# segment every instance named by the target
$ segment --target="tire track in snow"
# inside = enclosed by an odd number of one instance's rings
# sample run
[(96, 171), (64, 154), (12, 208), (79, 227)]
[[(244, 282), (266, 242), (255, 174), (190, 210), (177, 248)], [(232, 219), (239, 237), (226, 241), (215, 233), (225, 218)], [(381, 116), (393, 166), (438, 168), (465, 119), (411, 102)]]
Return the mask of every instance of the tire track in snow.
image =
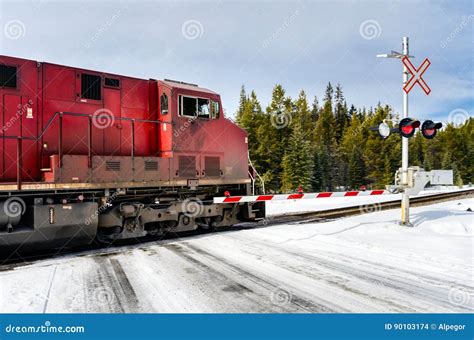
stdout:
[[(307, 308), (302, 310), (300, 306), (294, 306), (297, 308), (292, 308), (285, 306), (273, 306), (268, 302), (271, 302), (269, 298), (265, 299), (266, 305), (262, 303), (262, 295), (251, 288), (244, 282), (249, 280), (247, 276), (238, 275), (232, 278), (226, 275), (221, 271), (201, 261), (191, 254), (197, 254), (178, 244), (169, 244), (164, 246), (167, 249), (189, 262), (210, 277), (209, 281), (211, 286), (223, 286), (222, 292), (223, 291), (228, 294), (231, 293), (239, 293), (253, 304), (245, 307), (249, 312), (308, 312)], [(260, 282), (256, 282), (251, 280), (266, 291), (265, 297), (269, 297), (271, 291), (268, 291), (268, 287)], [(225, 265), (220, 259), (218, 262), (219, 266)], [(244, 280), (237, 280), (238, 277), (242, 277)], [(232, 268), (228, 268), (233, 272), (235, 272)], [(241, 312), (243, 310), (235, 310)], [(215, 262), (214, 258), (212, 261)]]
[[(398, 292), (401, 291), (413, 298), (423, 301), (425, 308), (428, 303), (436, 302), (439, 308), (441, 306), (451, 311), (471, 312), (474, 308), (459, 306), (451, 304), (448, 299), (448, 291), (437, 288), (431, 288), (426, 286), (421, 286), (399, 279), (394, 276), (384, 276), (358, 268), (357, 272), (351, 267), (343, 263), (345, 259), (341, 255), (339, 261), (332, 261), (319, 256), (290, 251), (282, 247), (277, 247), (273, 245), (252, 239), (252, 243), (257, 243), (262, 246), (275, 249), (292, 256), (301, 258), (312, 263), (316, 261), (320, 265), (337, 272), (352, 276), (364, 281), (370, 282), (378, 286), (388, 287)], [(236, 237), (248, 242), (248, 239), (243, 239), (238, 236), (234, 236)], [(377, 269), (386, 267), (381, 265)]]
[[(270, 297), (270, 294), (283, 288), (279, 284), (272, 282), (238, 266), (229, 262), (224, 259), (212, 254), (205, 250), (194, 245), (184, 242), (182, 245), (209, 259), (220, 263), (240, 275), (267, 289)], [(291, 294), (290, 304), (294, 305), (307, 312), (318, 313), (332, 313), (336, 312), (342, 308), (331, 303), (331, 302), (322, 300), (324, 304), (313, 302), (294, 294)]]

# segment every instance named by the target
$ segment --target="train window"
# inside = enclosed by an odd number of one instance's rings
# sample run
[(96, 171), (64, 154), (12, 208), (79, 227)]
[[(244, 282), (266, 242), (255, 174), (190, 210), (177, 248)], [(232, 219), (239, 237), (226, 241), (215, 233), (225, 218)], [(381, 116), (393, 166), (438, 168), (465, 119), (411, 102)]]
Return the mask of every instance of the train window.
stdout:
[(160, 111), (162, 115), (164, 115), (168, 113), (168, 98), (166, 94), (162, 94), (160, 98)]
[(215, 101), (211, 101), (211, 118), (214, 119), (218, 119), (219, 117), (220, 108), (219, 107), (219, 102)]
[(0, 87), (15, 88), (17, 87), (17, 67), (4, 65), (0, 65)]
[(209, 118), (210, 116), (210, 110), (209, 103), (209, 99), (199, 98), (198, 99), (198, 117), (201, 118)]
[(104, 86), (116, 88), (120, 88), (120, 79), (112, 78), (105, 77), (104, 82)]
[(192, 97), (180, 96), (179, 97), (179, 114), (182, 116), (194, 117), (196, 116), (197, 108), (197, 98)]
[(81, 98), (88, 99), (97, 100), (101, 100), (101, 77), (99, 76), (88, 74), (83, 73), (81, 76)]

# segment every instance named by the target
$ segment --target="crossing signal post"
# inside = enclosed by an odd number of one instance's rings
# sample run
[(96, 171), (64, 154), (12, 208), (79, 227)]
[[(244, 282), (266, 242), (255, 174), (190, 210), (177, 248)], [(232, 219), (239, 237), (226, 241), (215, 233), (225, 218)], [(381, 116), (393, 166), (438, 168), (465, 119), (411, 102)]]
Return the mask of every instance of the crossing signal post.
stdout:
[[(431, 90), (422, 77), (423, 74), (431, 64), (427, 58), (418, 69), (414, 67), (408, 58), (414, 58), (409, 53), (409, 37), (403, 37), (402, 43), (403, 53), (392, 51), (387, 54), (380, 54), (376, 57), (401, 59), (403, 67), (403, 84), (402, 88), (403, 98), (403, 118), (400, 122), (398, 128), (399, 132), (402, 137), (402, 166), (400, 170), (400, 184), (402, 188), (406, 188), (410, 185), (409, 181), (408, 162), (408, 144), (409, 138), (413, 136), (416, 129), (420, 127), (419, 121), (408, 118), (408, 94), (417, 82), (428, 96)], [(402, 193), (401, 210), (401, 225), (411, 226), (409, 212), (409, 191), (403, 189)], [(440, 128), (440, 123), (434, 123), (430, 121), (422, 126), (422, 134), (427, 138), (433, 138), (436, 134), (436, 130)], [(390, 130), (385, 126), (379, 127), (379, 134), (384, 138), (388, 137)], [(409, 74), (411, 74), (411, 78), (409, 80)]]

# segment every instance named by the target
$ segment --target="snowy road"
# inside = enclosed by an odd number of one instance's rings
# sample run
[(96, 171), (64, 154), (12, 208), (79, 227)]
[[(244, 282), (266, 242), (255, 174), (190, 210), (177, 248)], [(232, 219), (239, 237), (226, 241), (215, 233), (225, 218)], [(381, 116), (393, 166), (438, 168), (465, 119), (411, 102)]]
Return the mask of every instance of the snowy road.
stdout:
[(465, 210), (469, 207), (474, 210), (474, 199), (465, 199), (412, 209), (412, 213), (416, 228), (404, 228), (397, 225), (399, 210), (384, 211), (324, 223), (302, 224), (291, 224), (236, 230), (112, 249), (103, 252), (68, 256), (0, 271), (0, 312), (267, 312), (474, 312), (473, 261), (473, 237), (474, 213)]

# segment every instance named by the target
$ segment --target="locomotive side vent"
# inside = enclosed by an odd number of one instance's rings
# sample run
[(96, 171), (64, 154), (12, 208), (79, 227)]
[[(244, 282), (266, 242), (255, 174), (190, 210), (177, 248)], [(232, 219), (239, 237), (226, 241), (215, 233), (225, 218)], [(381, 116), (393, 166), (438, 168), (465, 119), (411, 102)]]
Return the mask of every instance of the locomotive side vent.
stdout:
[(207, 157), (206, 155), (205, 160), (205, 172), (206, 176), (208, 176), (215, 177), (220, 175), (220, 161), (219, 157)]
[(120, 88), (120, 79), (112, 78), (105, 77), (104, 81), (104, 85), (108, 87), (119, 88)]
[(88, 99), (97, 100), (101, 100), (101, 77), (96, 75), (86, 74), (82, 73), (81, 76), (81, 98)]
[(109, 171), (120, 171), (121, 167), (120, 161), (113, 161), (110, 160), (106, 161), (106, 170)]
[(0, 66), (0, 87), (16, 88), (17, 86), (17, 68), (13, 66), (1, 65)]
[(145, 171), (157, 171), (158, 169), (158, 162), (156, 161), (145, 161)]
[(179, 156), (179, 175), (180, 177), (193, 178), (196, 176), (196, 158), (193, 156)]

